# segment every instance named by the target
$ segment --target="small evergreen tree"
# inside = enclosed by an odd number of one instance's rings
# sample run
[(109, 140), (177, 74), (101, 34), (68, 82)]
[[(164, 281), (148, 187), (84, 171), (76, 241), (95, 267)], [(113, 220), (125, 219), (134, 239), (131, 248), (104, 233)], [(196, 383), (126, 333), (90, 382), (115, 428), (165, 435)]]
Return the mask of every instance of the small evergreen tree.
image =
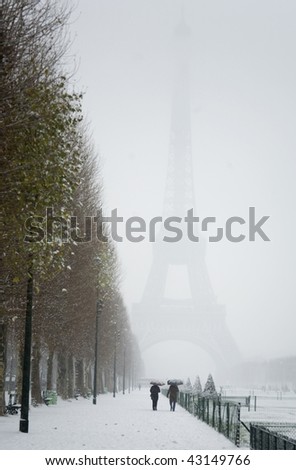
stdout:
[(202, 394), (202, 388), (200, 379), (198, 375), (197, 375), (194, 383), (193, 388), (192, 390), (193, 394), (197, 395)]
[(211, 374), (209, 374), (204, 388), (203, 395), (206, 396), (214, 397), (217, 396), (216, 388), (214, 382), (213, 378)]
[(185, 392), (190, 393), (192, 393), (192, 386), (190, 378), (188, 376), (188, 378), (185, 385)]

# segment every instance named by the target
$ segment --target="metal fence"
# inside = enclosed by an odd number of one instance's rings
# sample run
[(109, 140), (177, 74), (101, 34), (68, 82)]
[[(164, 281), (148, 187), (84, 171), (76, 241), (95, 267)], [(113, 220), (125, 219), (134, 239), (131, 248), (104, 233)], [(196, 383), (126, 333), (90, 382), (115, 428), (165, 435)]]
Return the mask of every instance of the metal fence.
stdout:
[(229, 401), (221, 400), (220, 397), (214, 398), (205, 397), (200, 395), (195, 395), (188, 393), (180, 392), (178, 399), (179, 404), (188, 411), (224, 435), (238, 447), (240, 446), (240, 410), (241, 404)]
[(296, 423), (260, 423), (250, 423), (250, 448), (254, 450), (296, 450)]
[[(265, 421), (259, 422), (249, 420), (241, 419), (241, 412), (251, 414), (250, 411), (251, 404), (249, 396), (220, 397), (211, 398), (186, 392), (180, 391), (178, 398), (179, 405), (224, 435), (238, 447), (243, 446), (250, 447), (251, 449), (272, 450), (296, 450), (296, 422), (275, 422)], [(163, 394), (166, 395), (167, 390), (163, 388)]]
[[(251, 406), (251, 396), (249, 395), (232, 396), (228, 396), (222, 395), (220, 398), (222, 402), (225, 401), (234, 402), (241, 405), (241, 406), (246, 407), (250, 412)], [(254, 407), (256, 406), (254, 405), (253, 405)]]

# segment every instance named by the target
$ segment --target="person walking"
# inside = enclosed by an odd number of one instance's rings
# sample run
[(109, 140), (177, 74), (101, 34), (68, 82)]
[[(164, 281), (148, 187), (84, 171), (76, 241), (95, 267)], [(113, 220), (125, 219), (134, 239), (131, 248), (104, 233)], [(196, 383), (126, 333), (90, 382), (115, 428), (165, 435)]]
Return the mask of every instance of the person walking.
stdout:
[(170, 409), (171, 411), (175, 411), (175, 408), (178, 396), (179, 390), (179, 389), (176, 383), (171, 383), (168, 390), (167, 395), (168, 399), (169, 397)]
[(152, 402), (152, 408), (153, 410), (157, 410), (157, 404), (159, 396), (160, 390), (159, 386), (157, 384), (153, 384), (150, 389), (150, 395)]

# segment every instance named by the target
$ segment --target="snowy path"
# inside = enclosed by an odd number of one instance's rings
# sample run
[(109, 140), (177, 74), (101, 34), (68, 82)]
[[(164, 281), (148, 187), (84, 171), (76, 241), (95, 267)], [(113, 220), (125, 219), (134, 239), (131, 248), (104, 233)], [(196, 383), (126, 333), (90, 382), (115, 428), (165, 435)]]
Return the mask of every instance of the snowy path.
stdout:
[(64, 402), (60, 400), (56, 406), (33, 408), (30, 413), (30, 434), (19, 433), (19, 415), (0, 417), (0, 449), (40, 449), (70, 449), (80, 450), (87, 449), (114, 449), (118, 450), (127, 449), (131, 450), (148, 449), (154, 450), (195, 449), (236, 449), (234, 444), (205, 424), (201, 422), (177, 405), (175, 413), (169, 411), (168, 401), (164, 396), (160, 395), (158, 406), (158, 411), (152, 411), (148, 388), (125, 394), (118, 394), (115, 399), (110, 395), (100, 395), (97, 400), (97, 405), (93, 405), (91, 400), (82, 399)]

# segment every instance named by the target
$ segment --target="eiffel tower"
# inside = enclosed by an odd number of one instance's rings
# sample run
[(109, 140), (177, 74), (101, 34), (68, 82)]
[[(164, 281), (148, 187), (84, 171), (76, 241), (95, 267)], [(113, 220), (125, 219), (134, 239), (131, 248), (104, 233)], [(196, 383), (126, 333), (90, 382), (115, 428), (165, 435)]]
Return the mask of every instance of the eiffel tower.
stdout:
[[(239, 362), (240, 354), (236, 345), (227, 327), (225, 319), (226, 315), (224, 306), (218, 304), (209, 279), (205, 262), (205, 244), (200, 237), (198, 242), (189, 241), (185, 238), (175, 243), (163, 242), (161, 234), (153, 245), (153, 261), (141, 302), (133, 305), (132, 314), (133, 329), (137, 337), (142, 351), (158, 343), (170, 340), (178, 340), (190, 342), (198, 346), (210, 355), (217, 367), (224, 370)], [(191, 33), (188, 26), (183, 19), (175, 29), (175, 43), (176, 57), (175, 84), (172, 109), (168, 166), (163, 215), (164, 217), (177, 216), (184, 218), (188, 210), (195, 207), (194, 196), (191, 139), (190, 97), (190, 43)], [(165, 298), (165, 289), (169, 266), (183, 266), (187, 267), (191, 298), (187, 299), (173, 299)]]

